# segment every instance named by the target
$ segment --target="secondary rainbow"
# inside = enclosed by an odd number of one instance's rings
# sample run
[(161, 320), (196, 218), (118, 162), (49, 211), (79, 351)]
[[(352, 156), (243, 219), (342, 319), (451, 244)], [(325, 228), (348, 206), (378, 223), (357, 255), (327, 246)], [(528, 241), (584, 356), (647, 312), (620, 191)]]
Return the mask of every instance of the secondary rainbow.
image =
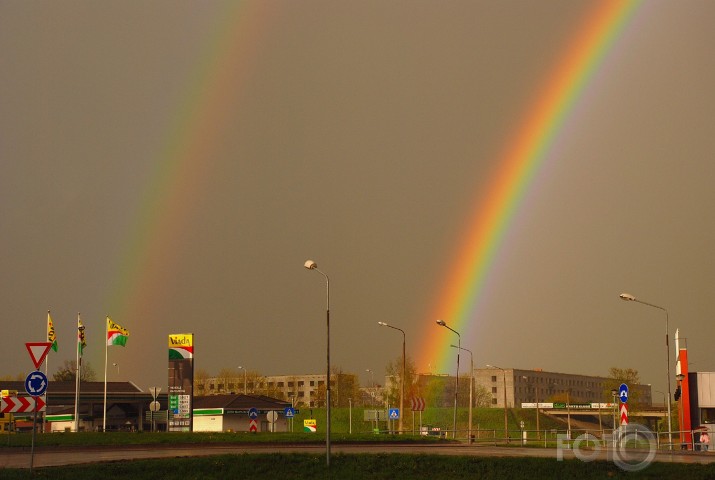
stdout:
[(490, 270), (522, 200), (536, 174), (545, 162), (548, 154), (582, 94), (640, 5), (640, 0), (609, 0), (596, 2), (595, 7), (586, 14), (583, 24), (576, 29), (577, 35), (559, 58), (542, 88), (538, 90), (535, 99), (526, 111), (514, 134), (510, 137), (487, 192), (477, 199), (476, 208), (460, 238), (464, 241), (458, 246), (445, 278), (440, 284), (444, 286), (430, 311), (431, 315), (423, 327), (417, 365), (420, 370), (430, 367), (439, 374), (453, 370), (455, 351), (450, 347), (451, 339), (436, 330), (435, 320), (442, 319), (451, 327), (460, 332), (463, 339), (472, 338), (476, 331), (476, 312), (483, 297)]
[(164, 288), (179, 263), (180, 253), (177, 248), (176, 238), (194, 217), (197, 201), (212, 170), (213, 154), (220, 144), (227, 118), (242, 92), (241, 84), (245, 75), (252, 67), (258, 38), (270, 11), (260, 2), (236, 2), (227, 3), (216, 10), (213, 24), (207, 28), (204, 45), (196, 63), (184, 82), (185, 86), (172, 110), (167, 111), (165, 130), (161, 135), (155, 158), (151, 159), (155, 165), (148, 181), (135, 223), (130, 230), (118, 268), (119, 275), (107, 301), (114, 317), (130, 324), (137, 321), (147, 324), (147, 308), (162, 305)]

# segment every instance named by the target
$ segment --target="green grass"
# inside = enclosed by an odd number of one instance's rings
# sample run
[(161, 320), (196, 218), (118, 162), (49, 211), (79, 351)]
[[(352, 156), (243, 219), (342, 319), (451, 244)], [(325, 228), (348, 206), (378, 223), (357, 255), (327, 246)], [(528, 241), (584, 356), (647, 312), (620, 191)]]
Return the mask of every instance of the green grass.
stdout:
[(60, 467), (37, 468), (31, 478), (27, 470), (5, 469), (1, 471), (3, 480), (35, 479), (70, 480), (101, 480), (130, 478), (134, 480), (223, 480), (232, 478), (251, 479), (279, 479), (283, 480), (304, 479), (390, 479), (432, 480), (469, 479), (582, 479), (627, 478), (669, 479), (673, 478), (693, 480), (713, 478), (715, 474), (714, 465), (656, 463), (639, 472), (626, 473), (610, 462), (585, 463), (575, 460), (559, 462), (554, 459), (526, 458), (453, 457), (449, 456), (381, 454), (377, 455), (350, 455), (340, 454), (332, 456), (330, 471), (325, 464), (325, 457), (321, 455), (291, 454), (260, 454), (255, 455), (224, 455), (209, 457), (181, 458), (119, 462)]
[[(78, 433), (53, 433), (37, 434), (35, 440), (35, 446), (60, 446), (125, 445), (188, 444), (267, 443), (276, 443), (323, 444), (325, 440), (325, 434), (297, 433), (248, 433), (244, 432), (232, 433), (184, 433), (114, 432), (108, 433), (88, 432)], [(331, 434), (331, 443), (365, 442), (376, 443), (414, 443), (437, 442), (445, 443), (452, 441), (429, 436), (357, 434), (339, 434)], [(31, 433), (0, 435), (0, 451), (5, 448), (20, 447), (27, 447), (31, 445), (32, 437)]]

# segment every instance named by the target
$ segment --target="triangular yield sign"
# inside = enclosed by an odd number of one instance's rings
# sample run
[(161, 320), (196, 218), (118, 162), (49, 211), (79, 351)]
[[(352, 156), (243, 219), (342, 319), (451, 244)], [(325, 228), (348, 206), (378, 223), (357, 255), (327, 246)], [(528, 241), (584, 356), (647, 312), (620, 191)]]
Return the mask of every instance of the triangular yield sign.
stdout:
[(34, 364), (36, 369), (39, 369), (43, 362), (52, 345), (52, 342), (36, 342), (34, 343), (25, 343), (26, 347)]

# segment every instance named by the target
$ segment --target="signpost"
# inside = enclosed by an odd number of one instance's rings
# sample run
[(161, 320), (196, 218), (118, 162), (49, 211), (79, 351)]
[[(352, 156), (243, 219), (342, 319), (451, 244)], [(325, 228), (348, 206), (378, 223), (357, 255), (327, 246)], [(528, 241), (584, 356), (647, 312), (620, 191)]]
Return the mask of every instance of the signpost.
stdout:
[(414, 412), (419, 412), (420, 416), (419, 428), (421, 432), (422, 426), (422, 412), (424, 411), (426, 403), (423, 397), (411, 397), (412, 415), (412, 424), (413, 436), (415, 433), (415, 416)]
[(628, 387), (624, 382), (619, 388), (619, 395), (621, 403), (620, 410), (620, 426), (628, 425), (628, 408), (627, 404), (629, 392)]
[(270, 431), (275, 432), (275, 422), (277, 421), (278, 417), (278, 412), (271, 410), (266, 415), (267, 419), (270, 424)]
[[(36, 370), (27, 377), (25, 381), (25, 386), (27, 393), (33, 396), (34, 402), (32, 411), (34, 412), (31, 446), (31, 453), (30, 472), (32, 475), (34, 460), (34, 448), (36, 432), (37, 408), (37, 399), (46, 392), (48, 383), (47, 378), (39, 369), (45, 359), (47, 354), (52, 346), (52, 342), (27, 342), (25, 344)], [(45, 400), (41, 400), (43, 407)]]
[(257, 433), (258, 429), (257, 426), (257, 420), (259, 412), (256, 408), (252, 407), (253, 408), (250, 408), (248, 412), (249, 422), (249, 432)]
[(155, 430), (154, 413), (160, 410), (160, 403), (156, 400), (161, 390), (161, 387), (150, 387), (149, 390), (154, 400), (150, 404), (150, 413), (152, 429), (153, 433)]

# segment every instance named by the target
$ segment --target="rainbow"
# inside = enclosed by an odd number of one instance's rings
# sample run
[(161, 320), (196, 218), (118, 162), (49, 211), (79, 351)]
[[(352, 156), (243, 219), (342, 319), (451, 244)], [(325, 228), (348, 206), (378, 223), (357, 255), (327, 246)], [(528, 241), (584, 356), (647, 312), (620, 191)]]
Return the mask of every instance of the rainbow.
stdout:
[(253, 58), (263, 26), (270, 12), (263, 2), (244, 2), (234, 1), (216, 9), (213, 23), (198, 56), (199, 60), (186, 79), (183, 90), (178, 93), (178, 102), (167, 114), (166, 127), (152, 162), (155, 166), (147, 182), (135, 223), (129, 230), (130, 237), (124, 242), (125, 250), (120, 256), (116, 283), (109, 291), (110, 297), (105, 300), (114, 317), (130, 324), (134, 321), (146, 321), (147, 312), (166, 301), (162, 287), (171, 279), (181, 254), (177, 239), (195, 217), (199, 197), (212, 169), (212, 162), (229, 116), (244, 89), (241, 85), (253, 64)]
[(579, 99), (639, 6), (642, 0), (609, 0), (596, 2), (594, 8), (586, 14), (584, 22), (575, 29), (578, 33), (561, 56), (519, 124), (514, 135), (510, 136), (487, 193), (478, 199), (474, 213), (467, 223), (467, 229), (459, 236), (463, 241), (456, 249), (456, 254), (440, 285), (444, 285), (431, 310), (431, 315), (424, 325), (417, 362), (418, 368), (426, 369), (428, 364), (436, 372), (449, 372), (456, 354), (443, 335), (437, 335), (435, 320), (442, 319), (464, 338), (473, 338), (476, 333), (476, 311), (485, 293), (486, 282), (495, 259), (523, 199), (536, 174), (542, 166)]

